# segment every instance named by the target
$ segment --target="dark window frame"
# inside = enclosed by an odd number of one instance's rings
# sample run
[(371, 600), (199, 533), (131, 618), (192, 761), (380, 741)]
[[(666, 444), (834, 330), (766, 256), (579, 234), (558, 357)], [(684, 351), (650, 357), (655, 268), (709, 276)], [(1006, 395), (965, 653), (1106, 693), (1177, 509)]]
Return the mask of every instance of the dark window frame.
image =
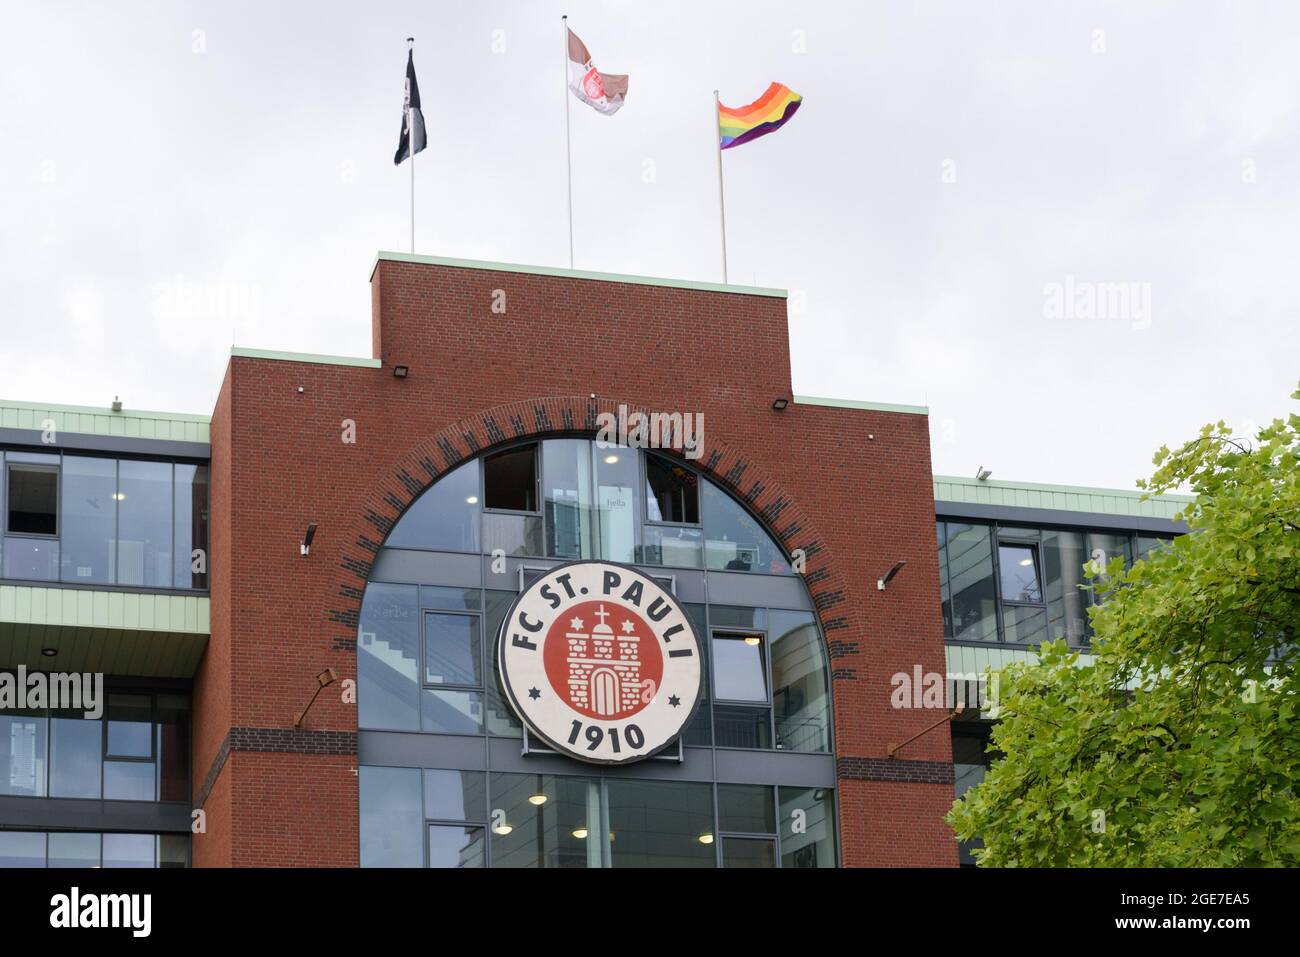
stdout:
[[(1047, 605), (1043, 576), (1041, 545), (1040, 540), (1031, 540), (1023, 538), (997, 536), (997, 546), (996, 577), (998, 589), (999, 603), (1013, 606), (1045, 609)], [(1002, 550), (1004, 546), (1011, 548), (1024, 548), (1030, 550), (1032, 556), (1034, 573), (1039, 602), (1008, 598), (1002, 594)]]
[[(481, 515), (489, 513), (493, 514), (538, 517), (544, 517), (542, 497), (543, 488), (541, 440), (529, 440), (500, 447), (478, 457), (479, 501)], [(509, 509), (489, 506), (487, 500), (487, 462), (494, 458), (513, 453), (531, 447), (533, 451), (533, 500), (536, 506), (534, 510)], [(480, 527), (480, 546), (482, 532)]]
[[(5, 538), (18, 538), (61, 542), (62, 522), (61, 496), (63, 487), (62, 476), (62, 455), (58, 453), (51, 453), (59, 455), (60, 461), (56, 463), (35, 463), (10, 461), (6, 455), (4, 466), (4, 529), (3, 534)], [(13, 490), (12, 471), (15, 467), (23, 471), (53, 474), (55, 479), (54, 497), (55, 531), (51, 534), (14, 531), (9, 528), (11, 511), (9, 497)]]
[[(489, 642), (484, 635), (483, 619), (484, 611), (459, 609), (426, 608), (419, 608), (420, 619), (420, 667), (419, 674), (421, 690), (435, 690), (486, 691), (486, 676), (489, 665), (484, 659), (489, 655), (487, 650)], [(479, 684), (449, 683), (427, 683), (427, 663), (428, 642), (427, 624), (429, 615), (439, 615), (477, 618), (479, 650)]]

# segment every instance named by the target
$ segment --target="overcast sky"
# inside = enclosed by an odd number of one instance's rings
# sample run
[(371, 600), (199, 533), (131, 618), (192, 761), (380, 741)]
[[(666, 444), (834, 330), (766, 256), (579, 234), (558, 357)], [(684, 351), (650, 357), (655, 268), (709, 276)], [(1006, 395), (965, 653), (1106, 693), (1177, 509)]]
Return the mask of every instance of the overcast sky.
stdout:
[[(417, 252), (549, 266), (566, 265), (561, 13), (567, 14), (601, 70), (631, 74), (627, 106), (612, 119), (572, 102), (577, 268), (711, 281), (720, 280), (712, 90), (739, 107), (777, 79), (805, 97), (800, 113), (778, 133), (725, 153), (731, 281), (788, 288), (795, 393), (930, 406), (935, 471), (970, 476), (982, 464), (995, 478), (1123, 487), (1149, 472), (1151, 451), (1221, 417), (1243, 429), (1287, 412), (1300, 370), (1300, 137), (1298, 130), (1300, 8), (1293, 3), (683, 2), (131, 2), (108, 4), (5, 0), (0, 55), (0, 398), (67, 403), (210, 413), (231, 346), (369, 356), (369, 273), (376, 250), (408, 248), (408, 167), (394, 168), (407, 34), (413, 34), (430, 147), (417, 158)], [(1107, 302), (1105, 283), (1130, 292)]]

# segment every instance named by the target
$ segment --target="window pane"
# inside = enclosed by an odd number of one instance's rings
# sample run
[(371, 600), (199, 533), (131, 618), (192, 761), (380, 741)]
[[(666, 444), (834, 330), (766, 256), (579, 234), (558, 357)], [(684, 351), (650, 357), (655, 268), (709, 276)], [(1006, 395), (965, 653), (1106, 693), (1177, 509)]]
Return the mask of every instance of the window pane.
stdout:
[(420, 725), (418, 672), (420, 651), (418, 605), (419, 601), (418, 586), (371, 583), (366, 589), (361, 610), (358, 641), (359, 727), (417, 731)]
[(613, 838), (608, 845), (613, 867), (715, 867), (714, 834), (712, 790), (709, 784), (650, 781), (630, 779), (612, 779), (607, 782), (609, 831)]
[(439, 479), (407, 508), (385, 541), (386, 546), (477, 553), (479, 549), (479, 519), (481, 507), (479, 500), (479, 462), (475, 460), (460, 466)]
[(64, 460), (62, 480), (61, 555), (61, 577), (63, 581), (83, 583), (111, 583), (115, 581), (115, 534), (117, 505), (117, 460), (67, 455)]
[[(174, 588), (208, 588), (207, 562), (209, 505), (208, 500), (209, 471), (206, 465), (176, 464), (174, 474), (174, 521), (175, 552), (173, 560)], [(204, 553), (197, 557), (199, 570), (195, 570), (196, 557), (193, 552), (197, 549)]]
[(1170, 543), (1171, 539), (1146, 536), (1138, 535), (1136, 541), (1136, 560), (1144, 559), (1152, 552), (1164, 547)]
[(1003, 601), (1038, 603), (1042, 602), (1042, 592), (1039, 583), (1036, 549), (1031, 546), (999, 543), (999, 563), (1002, 597)]
[(108, 695), (108, 722), (107, 755), (121, 757), (151, 757), (152, 717), (152, 700), (150, 696), (113, 693)]
[(0, 868), (42, 868), (46, 866), (46, 834), (41, 832), (0, 831)]
[(422, 848), (421, 773), (419, 769), (363, 766), (359, 769), (360, 861), (361, 867), (422, 867)]
[(1003, 613), (1004, 641), (1037, 645), (1047, 639), (1047, 623), (1046, 610), (1040, 607), (1020, 605), (1004, 605)]
[[(701, 651), (700, 660), (701, 673), (700, 702), (694, 717), (683, 733), (683, 743), (688, 746), (710, 746), (712, 742), (712, 716), (710, 703), (711, 671), (709, 660), (709, 643), (701, 638), (698, 642)], [(682, 607), (689, 618), (697, 636), (705, 636), (707, 632), (705, 605), (696, 603), (683, 603)]]
[(46, 791), (47, 735), (48, 723), (43, 713), (33, 710), (0, 713), (0, 795), (43, 797)]
[(945, 638), (953, 638), (951, 599), (948, 577), (948, 557), (946, 539), (946, 524), (939, 521), (936, 525), (937, 533), (939, 574), (942, 618)]
[(1090, 557), (1097, 557), (1100, 569), (1104, 570), (1117, 555), (1122, 557), (1126, 568), (1132, 565), (1132, 541), (1130, 535), (1090, 532), (1089, 537)]
[(719, 784), (718, 789), (719, 819), (722, 832), (759, 833), (775, 833), (775, 815), (774, 796), (771, 787), (756, 785)]
[(481, 772), (444, 770), (423, 770), (425, 819), (481, 821), (486, 819), (486, 774)]
[(595, 452), (597, 480), (596, 503), (599, 516), (599, 537), (601, 557), (608, 560), (629, 563), (635, 562), (637, 553), (637, 533), (642, 515), (639, 488), (639, 462), (637, 453), (629, 449), (597, 448)]
[(706, 567), (710, 569), (752, 571), (774, 574), (790, 574), (791, 570), (780, 549), (759, 523), (725, 491), (705, 480), (702, 485)]
[(154, 868), (155, 864), (157, 837), (151, 834), (107, 834), (103, 834), (103, 867), (108, 868)]
[(490, 777), (491, 862), (493, 867), (534, 868), (582, 868), (602, 865), (605, 844), (600, 839), (603, 818), (608, 816), (602, 805), (599, 780), (593, 778), (547, 775), (492, 773)]
[(12, 533), (53, 536), (58, 533), (57, 509), (58, 493), (58, 467), (13, 463), (14, 456), (10, 455), (7, 488), (7, 532)]
[(426, 612), (424, 616), (425, 628), (425, 684), (481, 685), (481, 671), (482, 653), (479, 618), (475, 616)]
[(101, 794), (102, 723), (74, 717), (54, 716), (51, 721), (51, 768), (50, 797), (98, 798)]
[(159, 787), (159, 801), (184, 801), (189, 799), (189, 786), (190, 702), (184, 695), (159, 695), (157, 699), (157, 745), (160, 764)]
[(172, 465), (167, 463), (124, 460), (119, 463), (118, 484), (118, 569), (117, 580), (119, 584), (165, 587), (171, 587), (173, 571), (172, 564), (173, 486)]
[(537, 511), (537, 449), (534, 444), (487, 456), (483, 461), (485, 501), (486, 508), (530, 512)]
[(483, 550), (489, 554), (498, 550), (510, 557), (530, 556), (535, 557), (544, 555), (544, 521), (542, 516), (495, 513), (485, 513), (483, 517)]
[(98, 868), (101, 863), (101, 835), (97, 833), (78, 833), (50, 832), (48, 839), (48, 868)]
[(770, 711), (766, 708), (752, 708), (715, 705), (713, 718), (714, 722), (714, 743), (718, 747), (757, 749), (771, 749)]
[(1072, 643), (1080, 643), (1085, 638), (1086, 610), (1086, 594), (1078, 587), (1085, 583), (1082, 567), (1086, 560), (1082, 533), (1068, 531), (1043, 530), (1043, 570), (1048, 611), (1049, 636), (1053, 639), (1065, 638)]
[(420, 586), (420, 601), (422, 609), (437, 609), (478, 611), (481, 606), (481, 591), (477, 588), (460, 588), (437, 586)]
[(836, 866), (836, 856), (833, 790), (818, 788), (795, 788), (782, 786), (777, 789), (780, 805), (779, 818), (782, 864), (786, 868), (832, 868)]
[(952, 613), (954, 636), (957, 640), (997, 641), (996, 592), (993, 577), (993, 555), (989, 526), (949, 523), (947, 544), (949, 564), (949, 585), (952, 597)]
[(729, 837), (723, 839), (723, 868), (775, 868), (775, 841)]
[(769, 614), (772, 651), (773, 700), (778, 746), (785, 750), (804, 752), (824, 752), (829, 750), (830, 704), (828, 662), (814, 613), (771, 610)]
[(483, 868), (485, 858), (484, 829), (480, 827), (459, 827), (443, 825), (428, 825), (428, 838), (429, 868)]
[(585, 440), (562, 439), (543, 442), (543, 475), (545, 491), (547, 554), (554, 557), (574, 559), (594, 557), (595, 549), (592, 509), (591, 464), (591, 443)]
[(421, 726), (423, 731), (437, 733), (462, 734), (481, 734), (483, 717), (483, 693), (478, 691), (438, 690), (425, 688), (421, 694)]
[(764, 652), (765, 637), (759, 633), (739, 633), (713, 632), (711, 663), (713, 667), (715, 697), (721, 700), (766, 702), (768, 698), (767, 691)]
[(653, 522), (667, 522), (699, 524), (698, 477), (693, 471), (652, 455), (645, 455), (647, 494), (647, 520)]
[(11, 537), (4, 540), (4, 577), (11, 579), (46, 581), (57, 581), (59, 577), (59, 563), (60, 549), (58, 541), (45, 539)]
[(155, 764), (151, 762), (133, 762), (108, 760), (104, 762), (103, 795), (105, 799), (141, 801), (155, 801)]
[(185, 868), (190, 866), (190, 841), (188, 835), (164, 834), (159, 836), (159, 868)]
[(648, 525), (643, 528), (644, 543), (641, 548), (642, 564), (686, 568), (703, 568), (703, 533), (701, 529), (684, 527), (668, 527)]
[(484, 625), (492, 655), (491, 678), (487, 692), (487, 721), (488, 733), (496, 735), (521, 736), (521, 725), (513, 710), (507, 703), (500, 676), (497, 637), (508, 609), (516, 596), (514, 592), (492, 590), (485, 592), (485, 603), (486, 607)]

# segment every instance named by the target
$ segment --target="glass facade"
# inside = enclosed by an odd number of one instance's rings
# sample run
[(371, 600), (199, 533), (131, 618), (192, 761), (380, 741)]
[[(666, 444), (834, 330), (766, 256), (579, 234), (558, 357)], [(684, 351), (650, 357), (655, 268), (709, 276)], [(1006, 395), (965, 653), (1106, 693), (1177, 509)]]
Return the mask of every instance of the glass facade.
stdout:
[(834, 867), (836, 862), (833, 793), (830, 789), (718, 784), (613, 776), (512, 773), (366, 766), (359, 768), (361, 795), (361, 866), (478, 868), (761, 867)]
[(27, 831), (0, 830), (0, 868), (184, 868), (190, 865), (190, 836), (185, 834), (121, 833), (117, 832)]
[(0, 712), (0, 796), (70, 798), (155, 802), (189, 800), (190, 710), (188, 695), (108, 690), (104, 717), (90, 720), (80, 711), (38, 710)]
[[(520, 590), (554, 562), (596, 558), (636, 564), (674, 592), (682, 575), (690, 578), (691, 595), (677, 594), (700, 639), (704, 677), (700, 706), (681, 738), (682, 747), (828, 755), (832, 748), (829, 662), (812, 602), (774, 538), (728, 493), (684, 464), (632, 449), (599, 446), (586, 439), (553, 439), (516, 446), (458, 466), (422, 494), (397, 522), (386, 540), (363, 598), (357, 642), (359, 727), (363, 734), (395, 731), (428, 734), (429, 754), (446, 753), (449, 760), (420, 767), (361, 766), (361, 853), (363, 866), (534, 867), (704, 866), (835, 866), (834, 788), (790, 788), (674, 776), (686, 753), (676, 747), (648, 761), (604, 774), (581, 762), (555, 757), (522, 729), (500, 686), (495, 643), (503, 618)], [(514, 739), (548, 763), (546, 774), (521, 773), (517, 759), (507, 768), (477, 765), (472, 770), (459, 763), (471, 736)], [(430, 572), (385, 577), (385, 556), (396, 550)], [(735, 588), (739, 576), (755, 576), (743, 593), (772, 596), (755, 605), (709, 597)], [(496, 547), (516, 561), (508, 575), (488, 573)], [(484, 583), (467, 587), (453, 583), (462, 574)], [(555, 773), (559, 759), (572, 773)]]
[(71, 454), (0, 450), (0, 498), (4, 502), (0, 576), (9, 580), (168, 589), (202, 590), (208, 588), (208, 465)]
[(1084, 576), (1084, 565), (1095, 560), (1102, 568), (1118, 555), (1127, 566), (1170, 539), (1093, 530), (938, 521), (937, 540), (944, 639), (961, 642), (1002, 642), (1020, 645), (1037, 645), (1044, 641), (1063, 639), (1074, 645), (1085, 645), (1092, 635), (1086, 608), (1099, 599), (1083, 587), (1092, 583)]

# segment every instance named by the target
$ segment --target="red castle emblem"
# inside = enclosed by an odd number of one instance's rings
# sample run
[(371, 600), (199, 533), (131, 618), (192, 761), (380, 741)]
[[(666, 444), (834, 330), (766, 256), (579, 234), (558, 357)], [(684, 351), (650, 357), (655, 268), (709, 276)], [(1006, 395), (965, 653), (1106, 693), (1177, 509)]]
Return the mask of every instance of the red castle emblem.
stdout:
[[(586, 602), (575, 607), (552, 625), (547, 637), (544, 655), (546, 673), (554, 691), (577, 711), (591, 718), (622, 719), (640, 712), (654, 696), (662, 677), (663, 662), (661, 653), (650, 629), (636, 612), (616, 605), (614, 613), (608, 610), (605, 602)], [(598, 620), (588, 628), (590, 619)]]

